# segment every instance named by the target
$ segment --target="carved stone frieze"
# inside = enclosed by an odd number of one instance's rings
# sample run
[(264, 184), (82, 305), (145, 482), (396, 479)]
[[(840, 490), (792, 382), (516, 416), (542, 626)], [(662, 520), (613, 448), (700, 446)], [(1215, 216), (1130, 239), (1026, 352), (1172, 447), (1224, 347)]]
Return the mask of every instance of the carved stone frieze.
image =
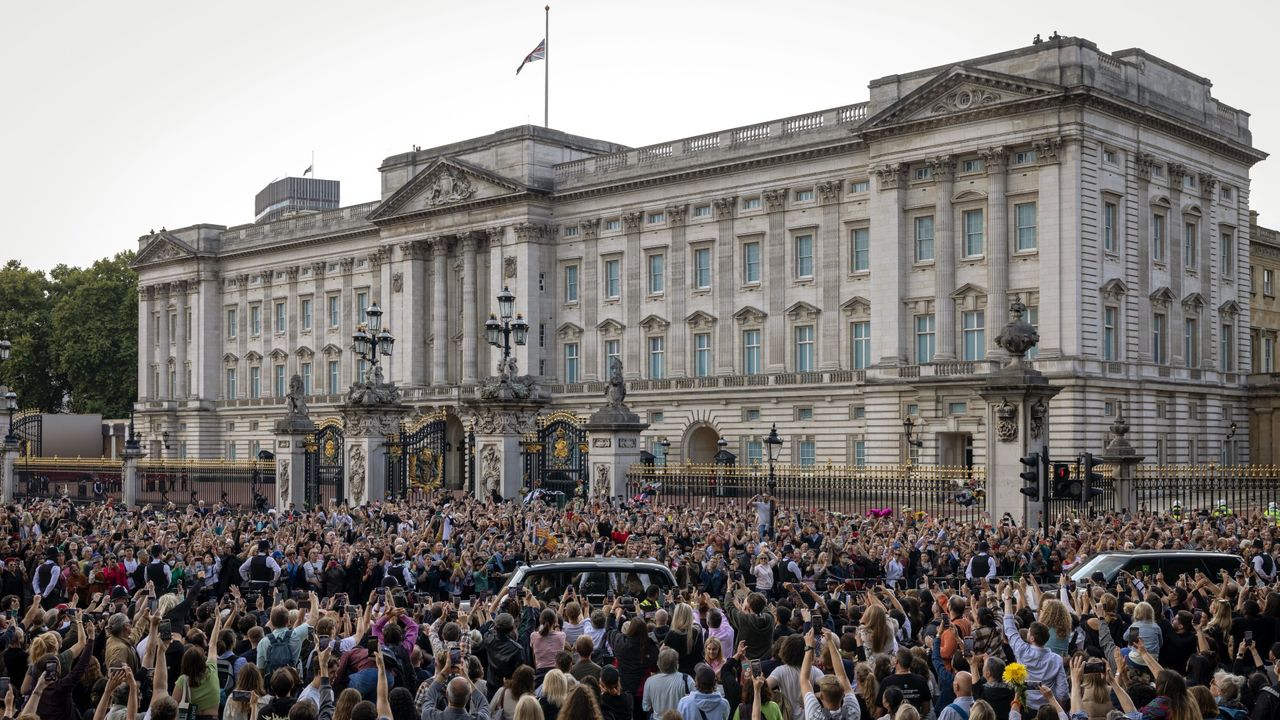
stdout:
[(996, 414), (997, 424), (996, 429), (997, 437), (1000, 442), (1014, 442), (1018, 436), (1018, 408), (1006, 400), (996, 407)]
[(600, 221), (597, 217), (592, 219), (584, 219), (579, 222), (580, 232), (585, 239), (590, 239), (595, 240), (598, 236), (598, 232)]
[(877, 187), (882, 190), (886, 190), (897, 189), (905, 185), (905, 181), (907, 168), (903, 163), (889, 163), (880, 165), (874, 168), (874, 172), (877, 178)]
[(399, 272), (394, 272), (391, 278), (391, 288), (393, 293), (400, 293), (403, 289), (403, 273)]
[(816, 188), (821, 202), (825, 204), (839, 201), (843, 186), (844, 181), (840, 179), (828, 180), (817, 183)]
[(1063, 144), (1063, 139), (1060, 137), (1054, 137), (1034, 142), (1033, 147), (1036, 152), (1036, 161), (1039, 166), (1043, 166), (1060, 163), (1060, 154)]
[(352, 446), (349, 452), (348, 473), (347, 483), (349, 487), (349, 494), (353, 505), (359, 506), (364, 503), (366, 483), (366, 457), (362, 446), (357, 444)]
[(476, 190), (470, 179), (466, 174), (447, 166), (442, 166), (436, 174), (432, 184), (423, 195), (423, 201), (427, 207), (434, 207), (463, 201), (472, 197)]
[(504, 257), (503, 258), (503, 277), (507, 279), (511, 279), (516, 277), (518, 272), (518, 260), (516, 256), (509, 255)]
[(463, 413), (477, 434), (515, 434), (522, 435), (532, 433), (536, 428), (537, 408), (532, 406), (526, 407), (514, 407), (498, 405), (476, 405), (464, 406)]
[(1000, 94), (986, 88), (970, 86), (960, 88), (937, 99), (930, 107), (930, 113), (937, 115), (972, 110), (1000, 102), (1002, 98)]
[(636, 232), (640, 227), (642, 219), (642, 213), (638, 212), (629, 212), (622, 214), (621, 218), (626, 232)]
[(776, 212), (784, 209), (788, 188), (776, 188), (763, 191), (762, 196), (766, 204), (768, 212)]
[(728, 196), (713, 199), (713, 205), (718, 218), (729, 218), (733, 216), (737, 206), (737, 196)]
[(686, 219), (687, 209), (688, 205), (682, 204), (681, 205), (669, 206), (664, 209), (667, 222), (673, 226), (683, 224)]

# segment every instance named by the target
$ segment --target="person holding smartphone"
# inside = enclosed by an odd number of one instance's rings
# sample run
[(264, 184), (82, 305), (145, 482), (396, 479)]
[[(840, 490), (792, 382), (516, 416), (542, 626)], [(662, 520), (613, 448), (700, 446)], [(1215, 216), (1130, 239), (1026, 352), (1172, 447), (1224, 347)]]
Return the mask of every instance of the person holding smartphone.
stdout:
[(92, 623), (85, 625), (82, 614), (77, 614), (73, 622), (76, 640), (70, 651), (74, 662), (64, 673), (57, 655), (49, 654), (37, 660), (35, 666), (42, 674), (51, 670), (52, 677), (46, 679), (46, 686), (38, 705), (36, 714), (43, 718), (65, 718), (76, 717), (72, 691), (81, 680), (89, 665), (93, 654), (93, 641), (96, 635), (96, 625)]

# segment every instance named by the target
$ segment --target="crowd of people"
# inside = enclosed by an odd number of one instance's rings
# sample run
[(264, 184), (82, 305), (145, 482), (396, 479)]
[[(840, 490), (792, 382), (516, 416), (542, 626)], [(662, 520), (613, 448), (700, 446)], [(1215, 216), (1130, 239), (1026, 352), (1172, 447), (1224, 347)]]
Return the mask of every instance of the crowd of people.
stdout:
[[(51, 720), (268, 720), (959, 720), (1244, 720), (1280, 720), (1280, 690), (1274, 665), (1280, 646), (1280, 584), (1276, 581), (1279, 523), (1263, 510), (1207, 514), (1118, 513), (1057, 519), (1045, 532), (1005, 519), (975, 523), (914, 513), (851, 517), (815, 508), (782, 507), (771, 499), (692, 507), (598, 499), (568, 503), (478, 501), (442, 492), (412, 501), (351, 508), (334, 504), (303, 512), (195, 505), (140, 508), (38, 500), (1, 507), (3, 567), (0, 577), (3, 718)], [(1127, 574), (1070, 579), (1070, 571), (1098, 551), (1144, 549), (1223, 551), (1244, 557), (1239, 573)], [(519, 567), (536, 561), (587, 557), (647, 559), (666, 566), (672, 575), (617, 572), (590, 593), (585, 577), (520, 585), (509, 582)]]

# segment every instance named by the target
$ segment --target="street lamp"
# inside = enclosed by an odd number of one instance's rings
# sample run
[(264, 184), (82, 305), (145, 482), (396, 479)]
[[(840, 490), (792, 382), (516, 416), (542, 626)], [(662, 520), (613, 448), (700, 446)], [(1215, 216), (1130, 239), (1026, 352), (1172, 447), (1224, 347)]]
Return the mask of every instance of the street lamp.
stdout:
[(13, 417), (17, 407), (17, 396), (15, 392), (11, 390), (6, 392), (4, 396), (5, 406), (8, 416), (8, 427), (5, 439), (5, 445), (12, 445), (16, 443), (17, 439), (14, 434), (13, 429)]
[(770, 506), (769, 521), (769, 534), (772, 539), (774, 535), (776, 509), (772, 505), (776, 490), (777, 484), (775, 470), (775, 463), (779, 451), (783, 442), (777, 432), (776, 423), (773, 423), (769, 434), (763, 441), (766, 447), (767, 457), (769, 465), (769, 471), (767, 483)]
[(906, 416), (902, 422), (907, 442), (910, 447), (921, 448), (923, 445), (923, 441), (918, 439), (913, 439), (913, 433), (915, 426), (914, 422), (911, 416)]
[(661, 449), (662, 455), (662, 466), (668, 466), (668, 461), (669, 451), (671, 444), (669, 440), (665, 437), (663, 437), (658, 444)]
[(382, 377), (379, 362), (379, 355), (390, 357), (395, 339), (388, 329), (382, 328), (382, 318), (383, 312), (376, 302), (365, 309), (366, 323), (357, 327), (353, 334), (354, 348), (357, 354), (371, 365), (374, 381), (380, 383)]
[(522, 314), (514, 313), (515, 297), (505, 285), (497, 297), (500, 312), (496, 315), (491, 313), (485, 324), (486, 341), (491, 345), (502, 350), (502, 356), (499, 366), (499, 376), (510, 376), (509, 367), (513, 340), (515, 345), (522, 346), (526, 344), (529, 327)]
[(9, 359), (11, 351), (11, 342), (7, 339), (0, 339), (0, 361), (6, 361)]
[(125, 450), (127, 453), (136, 454), (140, 452), (139, 434), (135, 431), (134, 414), (134, 410), (131, 406), (130, 411), (130, 417), (128, 431), (128, 435), (125, 442)]

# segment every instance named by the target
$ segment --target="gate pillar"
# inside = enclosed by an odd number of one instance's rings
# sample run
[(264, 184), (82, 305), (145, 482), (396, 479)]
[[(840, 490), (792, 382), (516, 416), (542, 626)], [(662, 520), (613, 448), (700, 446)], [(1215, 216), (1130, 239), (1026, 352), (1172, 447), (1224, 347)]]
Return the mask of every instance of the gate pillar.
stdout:
[(638, 415), (630, 410), (623, 401), (626, 394), (621, 362), (615, 358), (605, 393), (606, 404), (590, 416), (585, 426), (591, 439), (590, 493), (592, 497), (618, 497), (626, 495), (626, 475), (631, 465), (640, 460), (639, 436), (650, 424), (641, 421)]
[(16, 493), (16, 462), (19, 456), (19, 445), (15, 437), (9, 436), (5, 441), (3, 447), (3, 486), (0, 495), (0, 503), (8, 505), (13, 503)]
[(1117, 417), (1111, 427), (1112, 439), (1105, 449), (1100, 459), (1104, 462), (1116, 465), (1114, 480), (1117, 507), (1135, 513), (1139, 511), (1136, 483), (1136, 468), (1144, 459), (1125, 437), (1131, 429), (1124, 416), (1122, 405), (1118, 404)]
[(503, 499), (519, 498), (523, 483), (522, 437), (535, 431), (538, 412), (544, 403), (535, 401), (469, 402), (463, 406), (474, 429), (475, 439), (473, 450), (475, 454), (476, 476), (473, 486), (476, 500), (485, 500), (498, 493)]
[(281, 513), (295, 507), (305, 506), (306, 489), (307, 437), (314, 432), (314, 424), (310, 421), (289, 423), (288, 419), (276, 421), (275, 429), (276, 486), (273, 499), (274, 505)]
[(1019, 460), (1032, 452), (1044, 452), (1049, 442), (1049, 402), (1062, 388), (1048, 384), (1047, 378), (1024, 360), (1025, 353), (1038, 343), (1039, 337), (1034, 327), (1022, 319), (1026, 308), (1020, 300), (1015, 300), (1010, 309), (1010, 320), (995, 340), (1008, 354), (1002, 369), (989, 376), (986, 386), (977, 390), (987, 406), (986, 465), (988, 511), (993, 524), (1007, 513), (1019, 524), (1045, 524), (1048, 488), (1042, 486), (1040, 502), (1033, 502), (1018, 491), (1024, 486), (1019, 474), (1023, 469)]
[(347, 404), (343, 406), (345, 457), (344, 461), (346, 493), (349, 504), (357, 506), (385, 500), (387, 491), (386, 483), (388, 468), (389, 445), (395, 443), (399, 432), (400, 422), (409, 408), (398, 404)]

